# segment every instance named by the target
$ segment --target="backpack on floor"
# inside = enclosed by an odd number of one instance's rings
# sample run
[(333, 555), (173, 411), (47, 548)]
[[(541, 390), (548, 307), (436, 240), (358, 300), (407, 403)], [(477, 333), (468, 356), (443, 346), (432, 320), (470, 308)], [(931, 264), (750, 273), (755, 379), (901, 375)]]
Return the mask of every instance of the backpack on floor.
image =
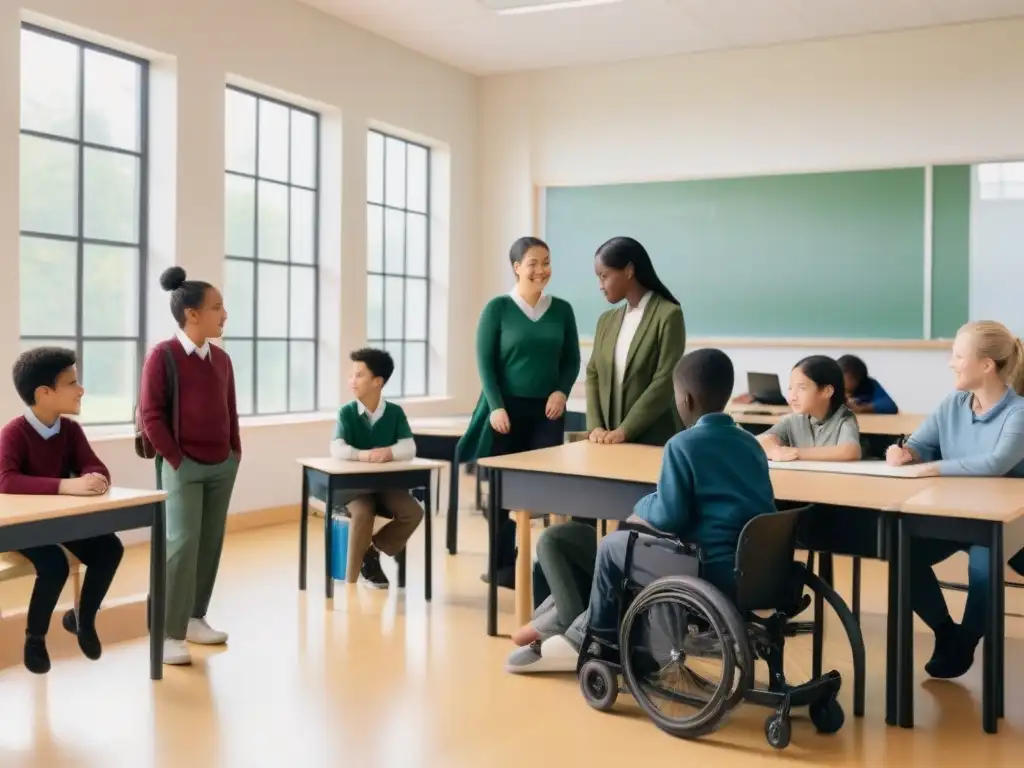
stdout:
[[(179, 402), (178, 379), (175, 359), (170, 349), (165, 345), (162, 349), (164, 356), (166, 379), (166, 390), (169, 396), (170, 406), (170, 421), (174, 438), (178, 443)], [(141, 413), (141, 392), (135, 407), (135, 437), (134, 442), (136, 455), (144, 459), (154, 459), (157, 455), (155, 448), (145, 433)], [(157, 351), (153, 350), (152, 354)]]

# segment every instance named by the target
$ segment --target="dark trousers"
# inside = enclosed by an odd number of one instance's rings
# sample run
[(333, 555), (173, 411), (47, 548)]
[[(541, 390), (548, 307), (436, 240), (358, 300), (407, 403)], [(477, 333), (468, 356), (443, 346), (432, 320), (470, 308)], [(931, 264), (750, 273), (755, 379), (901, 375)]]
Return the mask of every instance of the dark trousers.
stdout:
[[(547, 398), (517, 398), (505, 396), (505, 406), (511, 426), (508, 433), (502, 434), (492, 430), (492, 456), (506, 455), (556, 446), (564, 443), (564, 416), (554, 420), (548, 419), (545, 413)], [(515, 523), (510, 518), (508, 510), (501, 510), (496, 524), (499, 529), (498, 568), (513, 567), (515, 562), (515, 544), (516, 540)]]
[[(113, 579), (123, 555), (123, 545), (115, 534), (105, 534), (96, 537), (66, 542), (61, 545), (72, 553), (86, 568), (79, 603), (77, 619), (80, 626), (93, 628), (96, 615)], [(42, 638), (47, 634), (52, 614), (69, 575), (69, 562), (60, 545), (45, 545), (17, 551), (32, 563), (36, 570), (37, 575), (30, 600), (27, 618), (27, 633)]]

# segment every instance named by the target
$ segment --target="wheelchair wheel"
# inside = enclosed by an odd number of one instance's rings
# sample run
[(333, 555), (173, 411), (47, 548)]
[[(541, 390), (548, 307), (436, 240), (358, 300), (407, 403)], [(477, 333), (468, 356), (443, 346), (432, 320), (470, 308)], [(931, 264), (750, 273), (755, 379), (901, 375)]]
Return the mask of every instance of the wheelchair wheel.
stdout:
[(773, 748), (778, 750), (785, 749), (790, 744), (791, 738), (791, 723), (788, 716), (778, 714), (774, 714), (767, 718), (764, 728), (767, 742)]
[[(629, 689), (640, 706), (662, 730), (680, 738), (696, 738), (714, 731), (744, 692), (748, 682), (747, 670), (753, 668), (746, 631), (738, 612), (722, 593), (706, 582), (690, 577), (667, 577), (651, 583), (635, 597), (624, 617), (620, 632), (620, 645), (624, 675)], [(738, 637), (731, 632), (735, 628), (743, 631)]]
[(579, 675), (579, 681), (582, 694), (589, 705), (599, 711), (609, 711), (614, 705), (618, 695), (618, 685), (617, 676), (609, 666), (603, 662), (591, 659), (584, 664)]
[(809, 717), (818, 732), (824, 734), (833, 734), (838, 732), (842, 727), (845, 721), (845, 714), (840, 704), (834, 696), (828, 696), (813, 703), (809, 706)]

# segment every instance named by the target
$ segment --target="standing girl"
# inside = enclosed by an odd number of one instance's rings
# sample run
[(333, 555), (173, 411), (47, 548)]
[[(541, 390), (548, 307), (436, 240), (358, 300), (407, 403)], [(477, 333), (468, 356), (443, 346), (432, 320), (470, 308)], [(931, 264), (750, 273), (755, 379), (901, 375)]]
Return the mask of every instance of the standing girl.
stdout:
[[(143, 431), (156, 450), (161, 485), (167, 492), (167, 588), (164, 663), (175, 665), (192, 663), (187, 642), (206, 645), (225, 644), (228, 634), (214, 629), (205, 620), (215, 582), (223, 543), (228, 507), (241, 456), (239, 428), (232, 363), (226, 352), (208, 341), (222, 336), (227, 315), (221, 293), (207, 282), (187, 280), (185, 270), (175, 266), (161, 274), (160, 285), (169, 292), (171, 313), (179, 327), (174, 338), (158, 343), (146, 360), (142, 376), (140, 406)], [(167, 371), (166, 352), (170, 352), (175, 370)]]

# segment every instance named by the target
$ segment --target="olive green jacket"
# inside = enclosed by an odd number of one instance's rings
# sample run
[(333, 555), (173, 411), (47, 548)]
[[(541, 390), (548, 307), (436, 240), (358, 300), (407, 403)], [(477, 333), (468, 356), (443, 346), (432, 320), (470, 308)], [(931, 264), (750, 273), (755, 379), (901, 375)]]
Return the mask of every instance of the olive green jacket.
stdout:
[(624, 429), (627, 442), (655, 445), (663, 445), (682, 428), (675, 404), (672, 371), (685, 350), (685, 326), (681, 308), (656, 294), (650, 298), (628, 352), (625, 374), (620, 388), (622, 421), (618, 424), (611, 424), (615, 345), (626, 310), (625, 305), (605, 312), (598, 320), (586, 377), (587, 409), (587, 429)]

